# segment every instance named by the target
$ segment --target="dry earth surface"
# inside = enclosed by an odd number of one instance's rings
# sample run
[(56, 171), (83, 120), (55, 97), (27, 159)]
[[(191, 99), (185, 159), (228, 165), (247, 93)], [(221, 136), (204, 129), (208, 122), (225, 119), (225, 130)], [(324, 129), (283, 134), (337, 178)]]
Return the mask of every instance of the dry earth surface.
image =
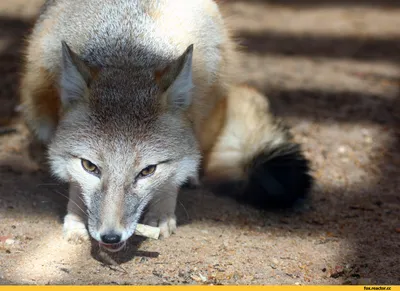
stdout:
[[(0, 123), (2, 133), (0, 137), (0, 284), (324, 284), (400, 284), (400, 234), (399, 155), (400, 1), (334, 0), (314, 0), (226, 1), (222, 4), (230, 16), (230, 21), (246, 51), (241, 61), (244, 79), (268, 95), (276, 113), (288, 121), (297, 140), (303, 144), (306, 154), (312, 161), (313, 173), (317, 180), (310, 203), (299, 209), (283, 212), (260, 212), (227, 199), (218, 198), (204, 191), (186, 190), (181, 193), (178, 213), (181, 224), (177, 234), (166, 240), (146, 241), (133, 240), (126, 250), (111, 258), (100, 253), (96, 245), (72, 246), (61, 239), (61, 219), (66, 207), (66, 188), (53, 180), (30, 159), (27, 151), (29, 136), (14, 108), (18, 103), (17, 84), (21, 58), (19, 52), (22, 42), (42, 1), (2, 0), (0, 6)], [(9, 127), (16, 132), (4, 132)]]

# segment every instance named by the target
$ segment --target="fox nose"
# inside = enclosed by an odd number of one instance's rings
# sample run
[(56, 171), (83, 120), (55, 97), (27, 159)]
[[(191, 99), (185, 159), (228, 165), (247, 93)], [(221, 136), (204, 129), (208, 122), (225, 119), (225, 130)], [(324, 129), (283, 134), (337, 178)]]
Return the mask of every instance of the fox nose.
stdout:
[(110, 232), (112, 233), (109, 233), (105, 234), (100, 237), (103, 243), (108, 244), (116, 244), (120, 242), (121, 240), (121, 235), (114, 233)]

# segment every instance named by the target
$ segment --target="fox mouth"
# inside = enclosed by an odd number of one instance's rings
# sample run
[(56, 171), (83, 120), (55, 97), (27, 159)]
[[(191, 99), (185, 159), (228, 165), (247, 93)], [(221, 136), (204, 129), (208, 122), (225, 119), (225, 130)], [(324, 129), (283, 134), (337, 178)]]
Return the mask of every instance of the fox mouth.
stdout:
[(118, 252), (124, 248), (126, 244), (126, 241), (124, 241), (119, 243), (113, 244), (109, 244), (101, 243), (100, 241), (99, 245), (106, 250), (110, 252)]

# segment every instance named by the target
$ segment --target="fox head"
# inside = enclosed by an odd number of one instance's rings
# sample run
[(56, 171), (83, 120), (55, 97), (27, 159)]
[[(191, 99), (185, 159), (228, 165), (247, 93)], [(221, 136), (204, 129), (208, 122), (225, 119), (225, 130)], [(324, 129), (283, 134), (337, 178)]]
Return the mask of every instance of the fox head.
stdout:
[(162, 68), (148, 69), (90, 68), (69, 47), (66, 43), (62, 41), (62, 60), (59, 87), (63, 113), (58, 127), (49, 147), (49, 160), (53, 174), (67, 182), (72, 182), (80, 186), (82, 196), (87, 208), (89, 232), (94, 239), (101, 242), (102, 236), (110, 232), (119, 234), (122, 242), (129, 238), (136, 229), (136, 225), (147, 204), (153, 199), (162, 199), (169, 195), (168, 189), (175, 189), (180, 186), (190, 177), (196, 175), (200, 159), (200, 154), (188, 112), (191, 103), (192, 79), (192, 62), (193, 46), (189, 46), (183, 54)]

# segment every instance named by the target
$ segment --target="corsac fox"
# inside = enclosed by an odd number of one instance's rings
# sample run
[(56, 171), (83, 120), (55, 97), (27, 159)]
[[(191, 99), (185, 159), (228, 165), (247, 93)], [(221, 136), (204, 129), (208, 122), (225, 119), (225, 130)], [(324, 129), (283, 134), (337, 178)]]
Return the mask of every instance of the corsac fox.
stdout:
[(68, 212), (64, 220), (64, 237), (71, 241), (81, 241), (89, 238), (89, 234), (109, 250), (117, 252), (134, 232), (139, 219), (143, 218), (143, 223), (160, 227), (162, 236), (167, 237), (176, 230), (175, 206), (179, 188), (187, 182), (209, 185), (215, 192), (230, 193), (241, 200), (260, 207), (287, 206), (308, 193), (312, 179), (309, 173), (309, 166), (298, 145), (290, 141), (290, 135), (271, 115), (266, 98), (253, 89), (235, 84), (233, 73), (236, 69), (236, 48), (216, 3), (210, 0), (84, 0), (48, 0), (43, 6), (38, 19), (27, 43), (25, 66), (21, 83), (21, 102), (26, 123), (38, 140), (48, 147), (48, 159), (52, 173), (61, 180), (70, 183)]

